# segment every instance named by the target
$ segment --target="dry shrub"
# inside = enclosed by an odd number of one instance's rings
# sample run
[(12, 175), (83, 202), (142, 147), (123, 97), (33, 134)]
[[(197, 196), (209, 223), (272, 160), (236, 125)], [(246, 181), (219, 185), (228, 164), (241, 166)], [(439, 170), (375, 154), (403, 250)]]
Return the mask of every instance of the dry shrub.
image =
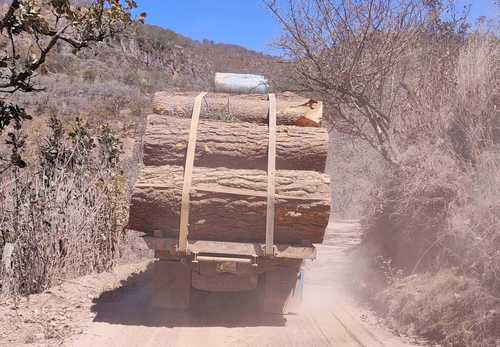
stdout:
[[(467, 40), (456, 59), (456, 68), (444, 74), (454, 76), (455, 88), (442, 97), (437, 109), (426, 116), (434, 126), (420, 129), (420, 135), (415, 144), (409, 144), (402, 156), (401, 165), (386, 178), (385, 183), (375, 195), (377, 200), (369, 214), (372, 218), (370, 231), (381, 234), (380, 239), (393, 244), (393, 249), (386, 249), (387, 256), (394, 257), (396, 264), (414, 273), (423, 262), (439, 266), (435, 261), (440, 259), (449, 234), (455, 229), (450, 223), (450, 217), (479, 209), (492, 218), (495, 214), (498, 197), (498, 174), (500, 167), (498, 160), (498, 150), (492, 130), (499, 113), (494, 103), (500, 87), (496, 78), (499, 74), (497, 61), (500, 57), (500, 46), (491, 36), (478, 34)], [(399, 246), (399, 241), (408, 243), (411, 248)], [(486, 200), (490, 207), (482, 210)], [(405, 253), (400, 256), (394, 253), (399, 250)], [(427, 93), (432, 93), (431, 86), (427, 86)], [(393, 235), (384, 237), (391, 229)], [(483, 197), (476, 198), (482, 190)], [(438, 85), (436, 93), (443, 87)]]
[(127, 199), (124, 180), (118, 166), (120, 143), (105, 125), (96, 133), (78, 121), (67, 135), (60, 123), (54, 117), (51, 121), (52, 133), (40, 148), (38, 161), (23, 170), (17, 168), (0, 178), (0, 253), (4, 252), (4, 262), (0, 274), (1, 292), (5, 295), (28, 294), (42, 291), (62, 280), (95, 271), (104, 271), (111, 267), (118, 253), (118, 245), (125, 223)]
[(497, 38), (491, 35), (476, 33), (466, 43), (461, 49), (456, 63), (455, 76), (455, 87), (454, 92), (451, 96), (453, 100), (448, 100), (449, 105), (448, 126), (448, 133), (453, 152), (457, 155), (460, 161), (474, 165), (485, 150), (490, 148), (500, 140), (495, 135), (494, 131), (500, 115), (500, 105), (496, 104), (500, 101), (500, 44)]
[(496, 293), (500, 292), (500, 163), (500, 150), (492, 152), (487, 152), (480, 156), (475, 170), (469, 176), (471, 183), (461, 188), (459, 197), (452, 207), (450, 214), (447, 239), (443, 242), (446, 255), (449, 263), (460, 267), (464, 273), (479, 280), (485, 287)]
[[(391, 266), (404, 272), (409, 278), (390, 282), (376, 300), (388, 318), (401, 329), (414, 331), (431, 337), (447, 346), (495, 346), (496, 339), (500, 338), (499, 298), (500, 284), (500, 158), (499, 140), (496, 131), (500, 117), (498, 102), (500, 98), (500, 46), (497, 37), (484, 33), (476, 33), (464, 39), (462, 43), (455, 41), (448, 46), (441, 42), (437, 47), (423, 43), (419, 53), (430, 52), (425, 58), (417, 54), (410, 65), (417, 71), (422, 71), (422, 76), (411, 76), (406, 82), (409, 90), (417, 90), (408, 94), (406, 113), (400, 123), (401, 139), (406, 139), (401, 164), (384, 177), (384, 182), (373, 192), (366, 224), (365, 247), (374, 260), (379, 255), (391, 261)], [(456, 51), (456, 54), (447, 54), (445, 61), (437, 59), (440, 51)]]
[[(409, 134), (400, 164), (386, 176), (381, 186), (372, 194), (374, 201), (368, 214), (368, 237), (386, 244), (384, 255), (394, 258), (396, 265), (403, 267), (410, 272), (427, 269), (422, 262), (439, 266), (435, 261), (441, 259), (445, 238), (454, 228), (450, 223), (450, 218), (467, 211), (478, 210), (487, 201), (494, 207), (497, 203), (498, 184), (496, 175), (499, 170), (497, 141), (492, 130), (499, 116), (498, 108), (495, 104), (500, 90), (499, 77), (500, 46), (496, 38), (486, 34), (477, 33), (466, 40), (456, 56), (447, 56), (453, 63), (447, 61), (441, 66), (428, 66), (423, 58), (416, 55), (418, 70), (431, 71), (444, 77), (442, 84), (428, 84), (412, 77), (408, 83), (418, 87), (419, 94), (408, 95), (411, 100), (418, 99), (421, 103), (414, 102), (413, 114), (404, 115), (408, 118), (419, 118), (410, 124), (401, 122), (402, 139)], [(485, 213), (491, 216), (495, 215), (495, 208), (487, 208)], [(491, 196), (476, 197), (479, 191)], [(429, 62), (436, 63), (431, 56)], [(432, 101), (425, 105), (427, 99)], [(486, 180), (489, 184), (480, 183)], [(436, 50), (431, 46), (430, 51)]]
[(455, 162), (444, 153), (435, 150), (429, 155), (430, 148), (420, 147), (411, 147), (405, 154), (401, 168), (385, 177), (384, 184), (378, 187), (378, 191), (372, 192), (371, 209), (368, 213), (368, 221), (369, 227), (365, 236), (367, 242), (379, 243), (383, 257), (392, 259), (395, 266), (399, 268), (403, 268), (408, 272), (419, 270), (429, 269), (437, 255), (438, 244), (443, 237), (442, 233), (445, 229), (449, 212), (450, 204), (454, 201), (460, 178), (460, 173)]
[(434, 273), (419, 274), (411, 276), (399, 281), (389, 288), (379, 293), (376, 299), (380, 309), (388, 319), (392, 327), (407, 334), (417, 334), (425, 336), (434, 341), (438, 340), (448, 346), (484, 347), (488, 346), (495, 347), (500, 335), (500, 303), (498, 299), (484, 291), (479, 281), (463, 276), (459, 271), (447, 269)]
[[(66, 75), (41, 76), (42, 83), (48, 86), (47, 91), (29, 95), (18, 94), (16, 101), (23, 104), (31, 113), (37, 116), (56, 114), (62, 118), (84, 117), (95, 123), (100, 122), (113, 122), (118, 120), (135, 122), (148, 111), (146, 105), (150, 98), (137, 89), (114, 80), (108, 81), (98, 81), (90, 82), (79, 79), (72, 82)], [(126, 108), (133, 110), (130, 119), (121, 119), (120, 111)]]
[(385, 168), (384, 163), (379, 160), (375, 151), (363, 142), (351, 138), (332, 129), (329, 135), (330, 138), (329, 155), (327, 162), (327, 173), (331, 176), (332, 202), (332, 216), (336, 219), (358, 219), (363, 215), (364, 205), (367, 199), (367, 193), (377, 186)]

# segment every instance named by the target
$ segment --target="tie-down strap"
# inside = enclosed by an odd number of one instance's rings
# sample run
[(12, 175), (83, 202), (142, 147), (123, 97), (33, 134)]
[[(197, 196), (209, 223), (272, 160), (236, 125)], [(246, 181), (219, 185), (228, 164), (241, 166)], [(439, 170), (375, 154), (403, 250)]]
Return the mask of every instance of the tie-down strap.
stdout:
[(187, 253), (188, 249), (188, 242), (187, 240), (188, 234), (190, 199), (190, 194), (192, 182), (192, 177), (197, 136), (197, 131), (202, 102), (207, 92), (202, 92), (195, 98), (192, 115), (189, 135), (184, 172), (184, 177), (181, 203), (180, 224), (178, 252), (183, 253)]
[[(188, 253), (189, 214), (190, 202), (190, 194), (192, 187), (192, 175), (193, 171), (198, 127), (202, 101), (207, 92), (202, 92), (195, 98), (192, 115), (186, 156), (181, 204), (180, 225), (179, 239), (177, 251), (184, 254)], [(267, 209), (266, 216), (266, 235), (265, 254), (269, 256), (274, 255), (275, 199), (275, 181), (276, 171), (275, 167), (276, 157), (276, 99), (274, 94), (269, 94), (269, 132), (268, 155)]]
[(266, 242), (265, 253), (268, 257), (274, 255), (274, 242), (275, 212), (275, 182), (276, 170), (275, 166), (276, 160), (276, 98), (274, 94), (269, 94), (269, 112), (268, 121), (269, 127), (268, 150), (268, 160), (267, 175), (268, 179), (267, 190), (267, 202), (266, 225)]

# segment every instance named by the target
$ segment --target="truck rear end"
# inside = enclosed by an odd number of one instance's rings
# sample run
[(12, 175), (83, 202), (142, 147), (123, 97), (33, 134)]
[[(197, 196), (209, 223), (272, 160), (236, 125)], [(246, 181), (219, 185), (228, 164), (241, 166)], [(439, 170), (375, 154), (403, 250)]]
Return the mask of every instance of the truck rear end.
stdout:
[[(266, 312), (281, 314), (296, 311), (301, 299), (304, 261), (316, 257), (313, 242), (321, 242), (327, 225), (330, 211), (329, 177), (323, 174), (328, 148), (328, 134), (320, 125), (322, 103), (289, 93), (264, 95), (258, 94), (245, 95), (224, 93), (215, 93), (157, 93), (153, 101), (154, 114), (149, 116), (144, 139), (144, 167), (132, 194), (129, 228), (145, 231), (147, 245), (155, 251), (153, 305), (165, 308), (186, 309), (190, 306), (192, 289), (222, 292), (258, 290), (260, 298), (260, 308)], [(240, 91), (265, 92), (260, 76), (231, 76), (216, 76), (216, 87)], [(244, 86), (234, 86), (229, 77), (238, 81), (244, 78)]]

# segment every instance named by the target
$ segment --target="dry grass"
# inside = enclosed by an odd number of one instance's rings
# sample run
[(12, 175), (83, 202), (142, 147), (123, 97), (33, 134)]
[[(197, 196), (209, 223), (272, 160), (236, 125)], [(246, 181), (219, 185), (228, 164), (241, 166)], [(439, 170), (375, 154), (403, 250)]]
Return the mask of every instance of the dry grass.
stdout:
[(127, 200), (126, 184), (118, 166), (119, 144), (106, 127), (101, 128), (98, 133), (78, 122), (68, 134), (56, 120), (52, 119), (52, 133), (39, 149), (37, 160), (24, 170), (16, 168), (0, 177), (0, 253), (5, 254), (0, 274), (1, 291), (3, 295), (29, 294), (41, 291), (63, 280), (92, 272), (109, 269), (118, 255), (118, 246), (125, 224)]
[(436, 273), (429, 273), (410, 276), (393, 284), (390, 288), (379, 293), (376, 299), (380, 306), (379, 309), (384, 313), (392, 327), (402, 333), (413, 335), (418, 334), (434, 341), (439, 341), (448, 346), (484, 347), (489, 346), (495, 347), (498, 340), (498, 328), (500, 324), (500, 301), (483, 290), (482, 286), (477, 280), (466, 277), (456, 270), (443, 270)]
[[(394, 326), (428, 336), (447, 346), (493, 346), (500, 337), (499, 299), (500, 285), (500, 141), (498, 134), (500, 87), (500, 47), (498, 39), (492, 35), (477, 32), (460, 43), (447, 46), (442, 42), (437, 46), (418, 46), (414, 61), (408, 64), (416, 71), (422, 71), (422, 75), (409, 76), (405, 82), (414, 93), (409, 93), (399, 106), (406, 111), (399, 124), (403, 143), (402, 162), (397, 169), (386, 172), (384, 179), (372, 195), (366, 226), (365, 248), (374, 259), (380, 255), (397, 271), (409, 277), (390, 279), (375, 301)], [(441, 55), (447, 59), (437, 59)]]
[(362, 142), (339, 133), (332, 129), (329, 134), (330, 140), (329, 153), (326, 172), (331, 176), (332, 202), (332, 215), (334, 219), (358, 219), (362, 217), (364, 212), (364, 206), (367, 200), (368, 193), (379, 184), (385, 168), (384, 163), (378, 160), (378, 154), (371, 148)]
[(462, 187), (458, 198), (450, 210), (450, 217), (448, 221), (448, 232), (443, 243), (446, 247), (445, 253), (450, 263), (459, 267), (466, 274), (477, 279), (494, 293), (500, 292), (500, 172), (500, 155), (499, 151), (485, 153), (479, 158), (475, 169), (470, 175), (468, 184)]

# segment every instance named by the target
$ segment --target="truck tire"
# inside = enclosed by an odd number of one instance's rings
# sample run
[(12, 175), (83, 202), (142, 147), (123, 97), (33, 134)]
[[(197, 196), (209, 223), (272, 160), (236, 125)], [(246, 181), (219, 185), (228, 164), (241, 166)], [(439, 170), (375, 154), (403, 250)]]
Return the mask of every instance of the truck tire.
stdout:
[(189, 309), (191, 298), (191, 269), (186, 265), (180, 261), (159, 259), (153, 265), (153, 285), (152, 306), (156, 308), (169, 309)]
[(303, 269), (292, 267), (283, 267), (283, 268), (265, 273), (263, 280), (264, 280), (262, 287), (262, 298), (261, 303), (263, 312), (273, 314), (289, 314), (296, 313), (299, 311), (302, 300), (303, 290), (303, 282), (304, 276)]

